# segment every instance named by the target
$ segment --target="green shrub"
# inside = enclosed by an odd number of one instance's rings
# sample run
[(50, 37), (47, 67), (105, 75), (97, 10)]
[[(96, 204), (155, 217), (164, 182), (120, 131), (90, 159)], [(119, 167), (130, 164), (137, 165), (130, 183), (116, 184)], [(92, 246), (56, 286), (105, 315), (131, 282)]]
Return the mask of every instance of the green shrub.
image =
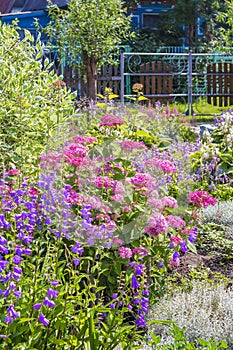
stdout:
[(52, 134), (57, 123), (62, 122), (73, 113), (73, 101), (74, 95), (68, 91), (59, 77), (55, 74), (47, 60), (42, 61), (43, 51), (43, 46), (39, 40), (35, 44), (33, 38), (29, 32), (25, 31), (24, 39), (20, 40), (16, 25), (6, 25), (0, 23), (0, 60), (1, 64), (0, 77), (0, 92), (1, 96), (0, 115), (0, 129), (1, 139), (0, 144), (1, 164), (1, 168), (17, 167), (24, 171), (24, 173), (30, 174), (35, 172), (39, 156), (44, 147), (45, 143)]

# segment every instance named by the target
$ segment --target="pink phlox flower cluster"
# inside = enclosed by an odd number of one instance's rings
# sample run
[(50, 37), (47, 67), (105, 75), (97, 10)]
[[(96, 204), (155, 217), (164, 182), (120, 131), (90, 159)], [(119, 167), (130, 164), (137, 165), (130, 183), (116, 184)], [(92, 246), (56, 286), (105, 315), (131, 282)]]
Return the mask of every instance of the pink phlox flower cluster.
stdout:
[(135, 247), (132, 251), (133, 255), (146, 256), (149, 254), (147, 249), (146, 249), (142, 247)]
[(180, 264), (180, 259), (179, 258), (175, 260), (172, 259), (172, 257), (169, 261), (169, 265), (174, 267), (178, 267)]
[(187, 195), (188, 200), (196, 206), (199, 207), (203, 206), (204, 207), (208, 207), (209, 205), (213, 205), (213, 207), (216, 203), (216, 199), (208, 194), (206, 191), (202, 190), (198, 190), (193, 192), (192, 192)]
[(20, 174), (20, 170), (16, 169), (17, 168), (14, 168), (10, 169), (7, 173), (8, 176), (12, 176), (19, 175)]
[(89, 150), (89, 148), (79, 143), (72, 143), (66, 147), (64, 151), (65, 155), (67, 153), (72, 153), (74, 155), (81, 157), (85, 157)]
[(87, 204), (90, 204), (93, 209), (101, 210), (99, 209), (101, 209), (103, 204), (99, 198), (94, 196), (86, 196), (86, 198), (85, 199)]
[(187, 224), (185, 222), (182, 218), (178, 217), (180, 216), (171, 215), (167, 215), (169, 216), (165, 216), (167, 217), (165, 218), (169, 226), (171, 226), (175, 228), (179, 229)]
[(111, 114), (107, 114), (109, 115), (102, 116), (100, 122), (100, 127), (103, 126), (114, 127), (122, 124), (125, 122), (122, 119)]
[(131, 258), (133, 254), (131, 249), (127, 247), (119, 247), (118, 249), (118, 253), (120, 257), (124, 259), (129, 258)]
[(124, 206), (122, 209), (123, 212), (128, 213), (126, 212), (131, 212), (132, 210), (133, 209), (129, 206)]
[(153, 208), (159, 211), (162, 211), (164, 207), (164, 204), (162, 199), (152, 198), (148, 198), (147, 201), (148, 205)]
[(132, 151), (136, 149), (145, 148), (143, 149), (147, 148), (145, 144), (142, 142), (129, 140), (125, 140), (125, 141), (120, 142), (120, 146), (122, 150), (127, 151)]
[(146, 166), (152, 166), (152, 167), (161, 169), (164, 173), (173, 173), (177, 172), (176, 166), (169, 160), (167, 160), (159, 158), (152, 158), (148, 160), (145, 163)]
[(45, 169), (46, 168), (59, 169), (61, 165), (63, 156), (62, 153), (56, 152), (57, 151), (52, 151), (48, 153), (40, 156), (40, 161), (39, 165), (40, 167)]
[(125, 242), (123, 240), (117, 237), (113, 237), (112, 240), (112, 245), (121, 245)]
[(123, 203), (124, 201), (124, 196), (123, 196), (120, 194), (116, 194), (112, 196), (111, 195), (111, 200), (115, 201), (116, 202)]
[(74, 190), (70, 189), (68, 192), (67, 201), (68, 202), (72, 204), (78, 205), (83, 203), (84, 201), (84, 199), (82, 195), (78, 193)]
[(115, 180), (113, 187), (114, 194), (117, 195), (124, 195), (126, 192), (125, 188), (122, 182)]
[(177, 202), (178, 201), (174, 198), (170, 196), (166, 196), (168, 197), (163, 197), (162, 199), (164, 206), (165, 207), (176, 208), (178, 207)]
[(74, 142), (77, 143), (85, 145), (89, 145), (94, 143), (98, 143), (98, 139), (96, 137), (85, 135), (81, 136), (78, 136), (74, 138), (73, 139)]
[(182, 240), (182, 238), (178, 236), (171, 236), (170, 238), (170, 242), (173, 242), (179, 244)]
[(91, 161), (88, 157), (87, 159), (86, 156), (89, 150), (89, 148), (82, 145), (83, 144), (77, 143), (73, 143), (69, 145), (64, 149), (64, 151), (65, 161), (70, 164), (73, 165), (78, 166), (89, 165)]
[(99, 176), (94, 179), (94, 185), (99, 188), (103, 188), (107, 189), (109, 188), (113, 190), (115, 186), (115, 180), (114, 180), (107, 176)]
[(156, 181), (155, 183), (155, 179), (150, 175), (145, 173), (137, 173), (130, 180), (132, 184), (141, 187), (139, 188), (144, 187), (149, 190), (154, 190), (158, 187)]
[(168, 224), (164, 216), (160, 213), (155, 212), (152, 215), (148, 220), (148, 226), (144, 227), (145, 232), (152, 236), (156, 237), (160, 234), (158, 233), (165, 233), (168, 227)]

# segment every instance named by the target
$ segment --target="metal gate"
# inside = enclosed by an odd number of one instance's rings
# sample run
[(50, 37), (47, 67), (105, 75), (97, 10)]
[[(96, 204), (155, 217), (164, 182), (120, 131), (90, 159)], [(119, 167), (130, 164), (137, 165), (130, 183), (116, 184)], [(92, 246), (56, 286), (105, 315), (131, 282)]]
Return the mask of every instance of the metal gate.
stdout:
[(187, 105), (187, 114), (193, 115), (193, 104), (199, 100), (205, 98), (208, 103), (221, 106), (228, 106), (233, 104), (233, 55), (229, 54), (218, 54), (220, 53), (203, 54), (188, 52), (190, 53), (122, 53), (120, 62), (121, 72), (120, 76), (121, 80), (121, 85), (120, 98), (122, 103), (126, 102), (128, 95), (125, 89), (129, 90), (128, 84), (143, 83), (144, 87), (144, 96), (150, 99), (152, 103), (157, 100), (162, 101), (172, 101), (181, 102)]

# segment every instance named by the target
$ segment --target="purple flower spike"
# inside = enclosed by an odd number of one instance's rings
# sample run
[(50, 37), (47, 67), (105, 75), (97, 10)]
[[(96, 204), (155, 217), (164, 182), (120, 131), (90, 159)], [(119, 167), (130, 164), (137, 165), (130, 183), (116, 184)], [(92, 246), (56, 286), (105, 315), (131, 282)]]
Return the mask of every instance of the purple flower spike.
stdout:
[(41, 323), (46, 327), (49, 325), (49, 320), (45, 318), (44, 314), (42, 312), (39, 314), (39, 318), (38, 318)]

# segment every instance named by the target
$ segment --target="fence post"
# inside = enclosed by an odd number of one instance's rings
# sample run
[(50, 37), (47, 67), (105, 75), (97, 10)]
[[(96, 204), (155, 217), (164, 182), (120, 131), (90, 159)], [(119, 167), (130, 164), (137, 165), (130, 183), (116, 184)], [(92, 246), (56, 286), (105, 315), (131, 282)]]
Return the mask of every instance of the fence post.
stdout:
[(121, 87), (120, 94), (120, 100), (123, 108), (124, 104), (124, 54), (122, 51), (120, 59), (120, 70), (121, 80), (120, 89)]
[(192, 52), (190, 49), (188, 57), (188, 111), (187, 111), (189, 116), (193, 115), (192, 102), (192, 57)]

